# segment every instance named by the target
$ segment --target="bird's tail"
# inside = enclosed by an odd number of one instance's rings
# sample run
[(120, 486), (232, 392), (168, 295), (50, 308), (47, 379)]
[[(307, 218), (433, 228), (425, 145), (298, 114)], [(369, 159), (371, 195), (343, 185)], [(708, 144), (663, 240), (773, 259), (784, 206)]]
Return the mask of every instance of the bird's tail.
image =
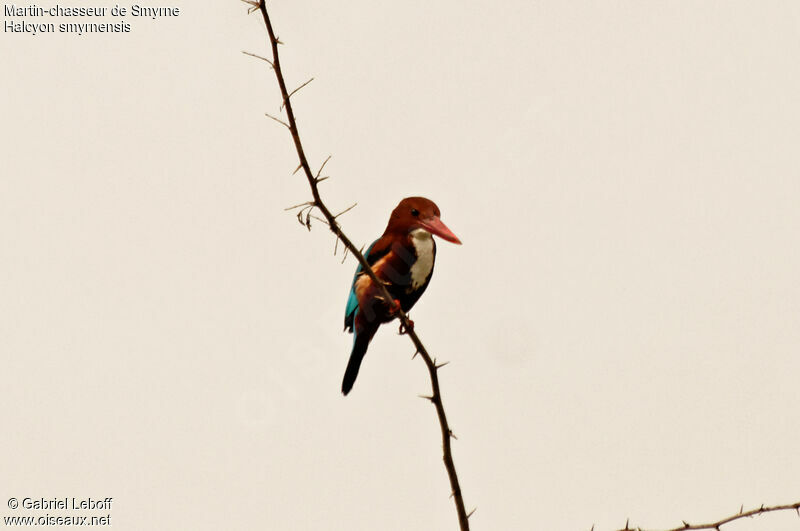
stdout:
[(342, 392), (345, 396), (351, 391), (359, 371), (363, 359), (366, 353), (368, 346), (378, 327), (374, 327), (368, 326), (361, 330), (357, 329), (354, 333), (354, 339), (351, 353), (343, 379), (342, 386)]

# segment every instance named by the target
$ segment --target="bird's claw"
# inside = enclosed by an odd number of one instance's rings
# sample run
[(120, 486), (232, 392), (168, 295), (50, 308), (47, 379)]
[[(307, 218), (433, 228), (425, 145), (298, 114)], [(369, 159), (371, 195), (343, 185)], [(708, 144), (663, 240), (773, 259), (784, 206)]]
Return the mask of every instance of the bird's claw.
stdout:
[[(394, 317), (398, 316), (402, 308), (399, 300), (394, 298), (389, 306), (389, 315), (394, 318)], [(401, 335), (407, 334), (409, 331), (413, 331), (414, 327), (414, 322), (406, 316), (408, 327), (407, 327), (401, 322), (398, 333)]]
[(398, 335), (404, 335), (408, 333), (409, 331), (413, 331), (414, 327), (414, 321), (410, 319), (408, 319), (408, 327), (406, 328), (404, 324), (401, 322), (398, 333), (400, 334)]

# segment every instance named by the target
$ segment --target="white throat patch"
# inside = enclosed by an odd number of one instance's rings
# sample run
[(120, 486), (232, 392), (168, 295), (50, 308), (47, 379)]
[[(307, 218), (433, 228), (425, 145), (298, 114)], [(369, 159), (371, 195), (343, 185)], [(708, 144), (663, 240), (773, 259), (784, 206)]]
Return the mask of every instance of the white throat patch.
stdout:
[(423, 229), (416, 229), (411, 232), (411, 241), (415, 249), (417, 259), (410, 269), (411, 281), (411, 291), (415, 290), (422, 286), (430, 275), (434, 264), (434, 244), (431, 233)]

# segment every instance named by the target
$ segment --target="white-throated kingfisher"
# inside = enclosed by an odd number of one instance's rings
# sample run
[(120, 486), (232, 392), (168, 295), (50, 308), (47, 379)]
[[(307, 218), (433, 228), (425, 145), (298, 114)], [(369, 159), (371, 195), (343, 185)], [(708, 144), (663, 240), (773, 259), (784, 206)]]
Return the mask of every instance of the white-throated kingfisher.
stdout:
[(414, 305), (427, 288), (433, 273), (436, 249), (432, 234), (457, 244), (462, 244), (454, 233), (441, 221), (439, 208), (431, 200), (421, 197), (410, 197), (402, 200), (392, 213), (385, 231), (381, 237), (370, 245), (364, 256), (375, 274), (385, 285), (393, 300), (387, 302), (380, 294), (379, 289), (359, 264), (354, 276), (347, 304), (344, 323), (346, 329), (354, 334), (352, 349), (342, 384), (342, 394), (347, 395), (353, 386), (368, 345), (381, 324), (391, 321), (397, 316), (397, 306), (407, 313)]

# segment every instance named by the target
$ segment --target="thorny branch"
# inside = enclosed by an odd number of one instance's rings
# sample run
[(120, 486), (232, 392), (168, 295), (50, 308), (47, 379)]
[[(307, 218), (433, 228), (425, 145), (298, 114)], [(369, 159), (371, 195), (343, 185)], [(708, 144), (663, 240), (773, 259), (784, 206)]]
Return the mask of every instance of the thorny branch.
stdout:
[[(740, 519), (748, 518), (770, 512), (789, 510), (795, 510), (800, 517), (800, 502), (791, 504), (772, 506), (766, 506), (762, 504), (759, 508), (747, 511), (741, 506), (738, 513), (711, 523), (699, 524), (691, 524), (682, 520), (682, 526), (673, 528), (665, 531), (695, 531), (702, 530), (721, 531), (721, 527), (727, 524)], [(640, 527), (633, 528), (629, 526), (629, 522), (626, 522), (626, 526), (617, 531), (646, 531)]]
[[(269, 62), (276, 75), (282, 98), (282, 106), (289, 124), (268, 114), (269, 117), (287, 126), (291, 134), (302, 169), (310, 185), (313, 200), (296, 207), (301, 208), (298, 218), (303, 225), (310, 229), (311, 211), (315, 208), (321, 212), (329, 228), (361, 265), (364, 271), (379, 288), (382, 296), (387, 300), (393, 299), (382, 282), (378, 279), (361, 252), (342, 231), (336, 218), (345, 212), (334, 215), (322, 201), (317, 185), (323, 178), (313, 174), (304, 151), (290, 99), (292, 94), (307, 84), (307, 82), (290, 93), (287, 89), (281, 67), (278, 47), (281, 42), (275, 34), (266, 7), (265, 0), (243, 0), (251, 6), (249, 13), (257, 10), (261, 12), (269, 37), (273, 60)], [(461, 490), (456, 472), (451, 450), (451, 439), (453, 435), (449, 426), (442, 402), (438, 374), (439, 367), (429, 354), (420, 340), (402, 309), (398, 309), (398, 317), (403, 328), (414, 344), (416, 351), (424, 360), (431, 380), (432, 394), (426, 397), (435, 406), (441, 430), (444, 464), (447, 471), (461, 531), (469, 530), (469, 515), (465, 509)]]
[[(337, 218), (356, 206), (355, 204), (334, 216), (323, 202), (318, 191), (318, 183), (329, 177), (319, 177), (330, 156), (325, 159), (315, 176), (312, 172), (303, 149), (290, 99), (293, 95), (310, 83), (313, 77), (289, 93), (287, 89), (280, 64), (278, 46), (283, 44), (274, 33), (264, 0), (242, 0), (251, 6), (248, 12), (260, 11), (269, 35), (273, 60), (248, 52), (242, 53), (267, 62), (275, 72), (282, 96), (281, 109), (285, 109), (289, 123), (268, 114), (266, 116), (287, 127), (291, 133), (300, 163), (294, 173), (302, 168), (311, 188), (313, 200), (289, 207), (285, 210), (299, 209), (297, 216), (299, 222), (310, 230), (312, 217), (326, 223), (336, 237), (336, 252), (340, 240), (344, 246), (344, 259), (349, 251), (358, 260), (364, 271), (381, 290), (381, 295), (387, 300), (392, 300), (390, 293), (372, 270), (362, 253), (342, 231)], [(401, 323), (401, 331), (410, 337), (416, 349), (414, 356), (419, 354), (425, 362), (431, 380), (432, 395), (420, 396), (434, 403), (441, 428), (444, 462), (449, 478), (458, 516), (461, 531), (469, 530), (468, 518), (474, 513), (475, 509), (466, 514), (462, 495), (451, 452), (451, 439), (456, 438), (449, 426), (442, 402), (437, 371), (449, 362), (437, 364), (424, 347), (404, 311), (398, 307), (398, 317)], [(800, 517), (800, 502), (790, 504), (771, 506), (762, 505), (758, 508), (746, 511), (741, 507), (738, 513), (710, 523), (694, 525), (682, 520), (682, 526), (663, 531), (721, 531), (722, 526), (737, 520), (777, 511), (795, 510)], [(646, 531), (640, 527), (632, 528), (627, 521), (624, 527), (618, 531)], [(316, 208), (323, 214), (324, 220), (311, 213)]]

